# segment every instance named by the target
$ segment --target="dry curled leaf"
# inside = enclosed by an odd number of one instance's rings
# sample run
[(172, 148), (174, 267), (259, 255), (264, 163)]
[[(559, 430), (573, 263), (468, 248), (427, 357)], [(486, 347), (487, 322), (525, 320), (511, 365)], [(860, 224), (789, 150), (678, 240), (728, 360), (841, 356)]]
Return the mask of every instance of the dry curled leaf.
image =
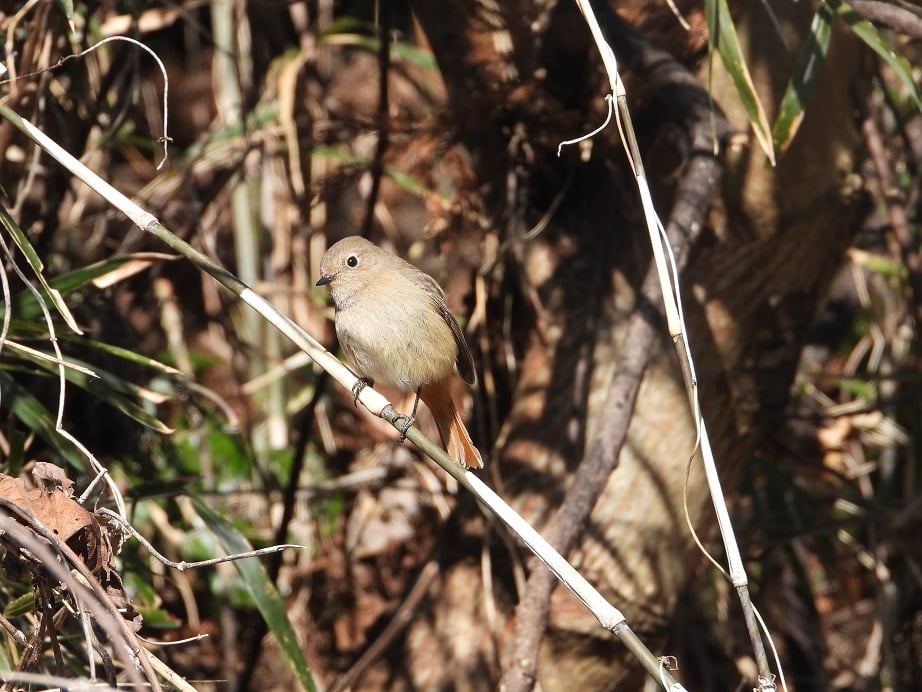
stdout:
[[(26, 480), (0, 474), (0, 496), (22, 509), (25, 515), (44, 527), (81, 559), (119, 609), (125, 619), (131, 621), (137, 631), (141, 625), (141, 617), (132, 606), (125, 592), (114, 562), (114, 553), (109, 536), (109, 522), (100, 523), (96, 515), (88, 511), (73, 498), (73, 483), (61, 468), (49, 463), (37, 462), (33, 471), (33, 477), (48, 484), (48, 489), (30, 487)], [(29, 570), (36, 574), (30, 561), (17, 550), (8, 550), (3, 562), (3, 567), (11, 577), (20, 578)], [(31, 529), (33, 524), (20, 516), (16, 519)]]
[(66, 542), (78, 532), (97, 523), (93, 515), (65, 493), (58, 485), (50, 493), (40, 488), (29, 488), (24, 480), (0, 474), (0, 495), (19, 506), (63, 541)]
[(31, 472), (34, 478), (45, 481), (51, 484), (56, 488), (60, 489), (67, 497), (73, 497), (73, 492), (74, 482), (68, 478), (63, 468), (49, 462), (36, 461)]

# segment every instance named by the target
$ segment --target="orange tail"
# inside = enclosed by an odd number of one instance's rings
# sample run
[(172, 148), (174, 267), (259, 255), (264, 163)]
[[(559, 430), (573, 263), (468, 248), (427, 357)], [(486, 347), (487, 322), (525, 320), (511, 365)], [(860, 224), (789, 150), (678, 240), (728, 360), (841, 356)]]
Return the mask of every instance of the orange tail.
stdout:
[(473, 444), (469, 434), (451, 397), (450, 380), (429, 385), (423, 387), (420, 396), (431, 412), (435, 420), (443, 445), (448, 453), (456, 459), (462, 466), (470, 468), (483, 468), (483, 463), (481, 454)]

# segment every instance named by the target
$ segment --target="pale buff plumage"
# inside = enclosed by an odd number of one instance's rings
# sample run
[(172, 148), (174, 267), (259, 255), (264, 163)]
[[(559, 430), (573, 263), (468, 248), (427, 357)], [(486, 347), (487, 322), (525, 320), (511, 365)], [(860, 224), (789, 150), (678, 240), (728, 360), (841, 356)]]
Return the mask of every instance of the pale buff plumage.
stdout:
[(482, 467), (482, 457), (474, 446), (451, 397), (451, 380), (457, 373), (470, 385), (476, 381), (473, 359), (460, 328), (447, 306), (442, 289), (432, 278), (404, 260), (383, 250), (361, 237), (355, 236), (341, 240), (329, 248), (321, 260), (319, 285), (328, 285), (335, 308), (335, 326), (340, 345), (356, 373), (379, 384), (408, 392), (420, 391), (420, 398), (432, 412), (446, 450), (464, 466)]

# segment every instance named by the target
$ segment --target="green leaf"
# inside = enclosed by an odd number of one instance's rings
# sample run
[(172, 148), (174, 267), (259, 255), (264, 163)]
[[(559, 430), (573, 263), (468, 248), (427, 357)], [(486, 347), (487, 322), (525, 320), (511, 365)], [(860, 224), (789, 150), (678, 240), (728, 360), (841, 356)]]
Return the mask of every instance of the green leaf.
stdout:
[[(328, 27), (318, 34), (318, 43), (331, 45), (342, 45), (359, 47), (376, 53), (380, 49), (379, 34), (379, 26), (371, 22), (364, 21), (351, 17), (345, 17), (333, 21)], [(437, 63), (432, 52), (403, 41), (391, 41), (390, 50), (392, 57), (423, 69), (437, 69)]]
[(908, 280), (909, 273), (905, 264), (901, 261), (893, 259), (887, 256), (852, 248), (848, 253), (851, 260), (857, 264), (866, 268), (871, 271), (883, 276), (900, 279), (902, 281)]
[(167, 375), (184, 378), (182, 372), (175, 368), (162, 362), (122, 347), (93, 340), (82, 339), (80, 343), (115, 357), (120, 358), (134, 364), (150, 368)]
[[(176, 470), (183, 473), (197, 475), (205, 473), (204, 465), (219, 459), (222, 471), (220, 483), (232, 485), (249, 477), (253, 469), (252, 460), (241, 443), (240, 435), (236, 432), (228, 432), (210, 426), (207, 431), (199, 429), (189, 430), (180, 430), (173, 439), (173, 448), (177, 456), (175, 464)], [(202, 453), (203, 444), (207, 450), (207, 455)], [(225, 485), (218, 490), (228, 489)]]
[(332, 36), (345, 34), (360, 33), (372, 34), (376, 31), (374, 23), (356, 18), (351, 16), (344, 16), (334, 20), (323, 30), (318, 34), (318, 41), (322, 43)]
[(197, 529), (187, 534), (180, 548), (180, 553), (183, 560), (190, 562), (199, 562), (211, 559), (215, 556), (219, 548), (219, 542), (214, 533), (201, 529)]
[[(244, 580), (252, 598), (276, 639), (288, 662), (303, 688), (312, 692), (316, 692), (316, 686), (286, 611), (285, 605), (258, 558), (246, 558), (233, 563)], [(221, 543), (228, 555), (252, 550), (251, 546), (241, 534), (226, 520), (202, 502), (199, 498), (193, 497), (192, 501), (197, 512)]]
[(36, 593), (31, 590), (19, 596), (5, 605), (3, 612), (4, 617), (12, 619), (30, 613), (34, 613), (38, 606)]
[(0, 392), (2, 396), (0, 403), (7, 408), (28, 428), (33, 431), (51, 447), (60, 458), (77, 468), (83, 468), (82, 459), (75, 448), (58, 433), (55, 427), (55, 416), (27, 391), (5, 370), (0, 369)]
[[(384, 174), (403, 190), (419, 197), (426, 197), (431, 191), (421, 179), (391, 166), (384, 165)], [(343, 165), (362, 166), (370, 166), (370, 161), (366, 158), (358, 156), (342, 147), (333, 147), (323, 145), (313, 148), (313, 153), (319, 157), (326, 157)]]
[(63, 11), (69, 23), (69, 24), (73, 25), (74, 13), (74, 7), (73, 0), (58, 0), (58, 4)]
[(862, 399), (866, 401), (875, 401), (877, 398), (877, 384), (856, 378), (834, 378), (833, 381), (842, 391), (854, 397)]
[(384, 173), (399, 187), (413, 195), (424, 198), (429, 192), (428, 188), (421, 179), (417, 177), (395, 168), (389, 165), (384, 165)]
[(151, 629), (166, 630), (172, 630), (179, 629), (183, 623), (167, 611), (160, 608), (152, 608), (138, 607), (137, 610), (142, 616), (144, 626)]
[(873, 50), (891, 67), (907, 89), (918, 108), (922, 111), (922, 99), (916, 86), (912, 71), (912, 67), (908, 61), (894, 50), (892, 44), (883, 37), (875, 26), (860, 16), (848, 5), (840, 0), (829, 0), (830, 5), (838, 15), (865, 44)]
[[(136, 400), (145, 396), (145, 391), (137, 385), (114, 374), (74, 358), (66, 357), (64, 361), (84, 367), (94, 372), (97, 378), (70, 367), (64, 367), (65, 380), (89, 392), (102, 401), (110, 405), (136, 421), (160, 434), (171, 434), (173, 430), (142, 407)], [(21, 351), (17, 354), (25, 360), (32, 362), (44, 370), (57, 374), (60, 366), (54, 360), (54, 356), (48, 353), (49, 361)]]
[(251, 593), (246, 584), (238, 573), (235, 578), (226, 579), (215, 570), (210, 576), (209, 582), (211, 593), (220, 595), (235, 611), (251, 611), (257, 608)]
[[(136, 273), (156, 261), (175, 260), (175, 256), (163, 253), (136, 253), (130, 255), (118, 256), (97, 262), (56, 277), (50, 283), (51, 287), (61, 293), (66, 294), (83, 287), (90, 283), (108, 279), (107, 283), (114, 283), (113, 277), (117, 275), (124, 277)], [(14, 306), (13, 315), (25, 319), (35, 320), (42, 314), (32, 291), (22, 291), (15, 296), (13, 302)], [(126, 265), (134, 265), (136, 270), (126, 270)]]
[[(437, 63), (434, 56), (431, 52), (423, 50), (409, 44), (395, 41), (390, 43), (390, 50), (392, 58), (422, 69), (437, 69)], [(350, 46), (364, 49), (376, 54), (380, 48), (380, 39), (376, 37), (357, 34), (338, 34), (327, 37), (323, 42), (327, 44)]]
[(705, 0), (705, 10), (709, 33), (709, 50), (712, 54), (715, 47), (735, 85), (742, 103), (749, 117), (750, 123), (756, 138), (772, 165), (775, 165), (775, 155), (768, 120), (754, 87), (749, 71), (744, 59), (738, 36), (729, 11), (726, 0)]
[(83, 334), (64, 302), (60, 292), (52, 288), (48, 283), (43, 274), (44, 266), (25, 234), (4, 207), (0, 204), (0, 223), (10, 234), (14, 242), (22, 253), (39, 282), (45, 293), (71, 330), (78, 334)]
[(773, 130), (773, 140), (776, 150), (783, 151), (795, 136), (803, 119), (805, 105), (820, 73), (828, 51), (830, 41), (833, 10), (825, 1), (819, 7), (812, 21), (810, 31), (803, 44), (793, 67), (793, 71), (783, 96)]

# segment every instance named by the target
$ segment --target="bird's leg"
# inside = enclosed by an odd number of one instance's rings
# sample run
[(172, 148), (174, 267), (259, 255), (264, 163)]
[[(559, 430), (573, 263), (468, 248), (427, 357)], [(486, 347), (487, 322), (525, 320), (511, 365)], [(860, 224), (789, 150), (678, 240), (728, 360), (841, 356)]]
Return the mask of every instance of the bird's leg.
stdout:
[(354, 406), (357, 407), (357, 403), (359, 396), (364, 389), (369, 386), (373, 386), (374, 382), (371, 378), (363, 377), (359, 377), (350, 392), (354, 395)]
[(417, 389), (414, 404), (411, 415), (408, 417), (404, 416), (404, 422), (399, 429), (401, 434), (398, 440), (399, 443), (403, 443), (406, 438), (406, 434), (410, 427), (415, 423), (417, 410), (420, 399), (420, 395), (422, 384)]

